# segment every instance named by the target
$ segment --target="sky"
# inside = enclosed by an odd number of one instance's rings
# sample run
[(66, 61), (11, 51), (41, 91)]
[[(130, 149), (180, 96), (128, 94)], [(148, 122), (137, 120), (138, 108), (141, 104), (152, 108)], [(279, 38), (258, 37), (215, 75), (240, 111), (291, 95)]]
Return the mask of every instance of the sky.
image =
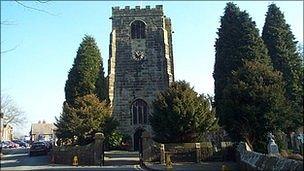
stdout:
[[(1, 45), (1, 52), (8, 51), (1, 54), (1, 94), (10, 96), (18, 107), (23, 110), (27, 118), (23, 125), (15, 128), (16, 134), (28, 134), (30, 130), (30, 125), (41, 120), (48, 122), (55, 122), (55, 116), (59, 117), (62, 110), (62, 106), (64, 99), (64, 88), (68, 73), (76, 56), (76, 52), (85, 34), (92, 35), (95, 39), (101, 51), (106, 75), (108, 59), (109, 37), (111, 30), (111, 18), (112, 7), (117, 6), (121, 8), (128, 6), (132, 8), (140, 5), (142, 9), (147, 5), (153, 6), (158, 5), (163, 5), (164, 12), (167, 17), (171, 18), (173, 31), (173, 47), (175, 79), (188, 81), (197, 93), (214, 94), (214, 81), (212, 76), (215, 56), (214, 44), (217, 37), (216, 32), (220, 25), (220, 18), (223, 14), (227, 1), (103, 1), (50, 1), (45, 3), (22, 1), (22, 4), (31, 8), (25, 7), (14, 1), (1, 1), (1, 24)], [(297, 40), (303, 43), (303, 1), (275, 1), (274, 3), (284, 12), (285, 18)], [(256, 23), (260, 33), (263, 27), (267, 8), (273, 1), (234, 1), (242, 10), (246, 10)]]

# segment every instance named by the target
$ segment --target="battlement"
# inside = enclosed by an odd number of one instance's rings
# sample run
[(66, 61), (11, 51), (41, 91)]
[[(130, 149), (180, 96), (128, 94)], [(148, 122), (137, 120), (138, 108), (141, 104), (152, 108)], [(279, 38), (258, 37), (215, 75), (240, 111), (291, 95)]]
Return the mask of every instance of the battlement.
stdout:
[(161, 5), (156, 5), (155, 8), (151, 8), (148, 4), (148, 6), (145, 6), (145, 8), (141, 8), (140, 6), (135, 6), (135, 8), (130, 8), (130, 6), (124, 6), (126, 7), (121, 9), (119, 6), (113, 7), (112, 8), (112, 17), (119, 16), (126, 16), (149, 15), (163, 15), (163, 6)]

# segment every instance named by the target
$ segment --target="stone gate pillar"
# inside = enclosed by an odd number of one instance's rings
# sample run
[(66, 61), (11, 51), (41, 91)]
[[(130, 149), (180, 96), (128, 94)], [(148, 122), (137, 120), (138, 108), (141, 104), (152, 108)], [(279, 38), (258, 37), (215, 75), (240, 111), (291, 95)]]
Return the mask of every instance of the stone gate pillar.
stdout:
[(143, 161), (148, 161), (149, 159), (150, 154), (151, 156), (150, 152), (151, 154), (151, 146), (150, 148), (151, 142), (151, 137), (149, 132), (145, 131), (142, 134), (142, 145), (143, 149), (142, 153)]
[(98, 165), (100, 166), (104, 163), (102, 163), (104, 151), (103, 147), (104, 139), (104, 134), (102, 133), (96, 133), (95, 135), (94, 150), (94, 165)]

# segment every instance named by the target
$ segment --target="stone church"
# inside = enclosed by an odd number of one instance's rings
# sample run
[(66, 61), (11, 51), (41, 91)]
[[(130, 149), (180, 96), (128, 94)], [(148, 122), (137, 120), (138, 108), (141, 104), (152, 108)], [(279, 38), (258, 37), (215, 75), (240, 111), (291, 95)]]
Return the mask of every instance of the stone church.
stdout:
[(134, 9), (127, 6), (123, 9), (116, 7), (112, 7), (112, 15), (110, 18), (112, 21), (112, 31), (110, 35), (109, 58), (108, 62), (109, 96), (113, 110), (113, 116), (120, 123), (119, 130), (133, 138), (131, 146), (133, 150), (138, 150), (139, 146), (138, 144), (142, 131), (152, 131), (149, 125), (149, 117), (152, 112), (152, 102), (156, 97), (158, 92), (162, 91), (168, 88), (170, 83), (174, 81), (173, 53), (172, 48), (172, 41), (171, 20), (165, 16), (162, 5), (156, 5), (154, 9), (149, 6), (141, 8), (137, 5)]

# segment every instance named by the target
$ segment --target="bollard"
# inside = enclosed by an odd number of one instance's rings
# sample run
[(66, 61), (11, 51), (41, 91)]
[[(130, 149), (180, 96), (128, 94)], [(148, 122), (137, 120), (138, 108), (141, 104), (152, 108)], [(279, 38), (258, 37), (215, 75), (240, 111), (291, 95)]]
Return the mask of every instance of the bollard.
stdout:
[(162, 164), (166, 163), (165, 162), (165, 148), (164, 144), (161, 144), (160, 147), (160, 154), (161, 152), (160, 156), (161, 154), (160, 159)]
[(196, 157), (196, 163), (200, 163), (201, 159), (201, 154), (200, 143), (195, 143)]
[(72, 165), (74, 166), (78, 166), (78, 157), (76, 156), (73, 157)]
[(170, 154), (167, 153), (166, 158), (166, 170), (172, 170), (173, 168), (172, 163), (170, 158)]
[(223, 163), (221, 170), (222, 171), (229, 171), (228, 167), (224, 164)]

